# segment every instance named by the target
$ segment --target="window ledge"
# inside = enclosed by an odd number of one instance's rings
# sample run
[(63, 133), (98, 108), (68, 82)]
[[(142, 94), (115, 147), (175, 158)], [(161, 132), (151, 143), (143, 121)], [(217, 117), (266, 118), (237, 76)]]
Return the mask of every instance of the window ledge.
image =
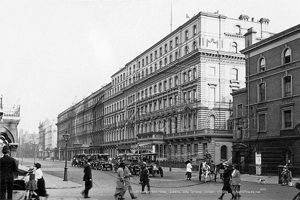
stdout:
[(230, 83), (233, 83), (240, 84), (240, 81), (238, 80), (232, 79), (231, 78)]
[(283, 128), (279, 130), (281, 131), (290, 131), (295, 129), (291, 127), (289, 128)]
[(258, 134), (263, 134), (268, 132), (265, 130), (263, 131), (257, 131)]
[(281, 109), (283, 107), (290, 107), (294, 106), (294, 102), (290, 102), (288, 103), (280, 104)]

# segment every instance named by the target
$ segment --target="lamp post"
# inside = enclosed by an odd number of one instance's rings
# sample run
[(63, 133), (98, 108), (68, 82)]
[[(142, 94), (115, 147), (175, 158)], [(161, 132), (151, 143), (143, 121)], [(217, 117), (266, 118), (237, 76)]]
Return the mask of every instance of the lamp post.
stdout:
[(65, 156), (65, 161), (64, 176), (64, 180), (62, 181), (68, 181), (67, 174), (67, 168), (68, 170), (67, 165), (67, 148), (68, 140), (70, 139), (70, 135), (69, 134), (68, 135), (66, 130), (66, 133), (66, 134), (63, 135), (63, 137), (66, 143)]
[(23, 156), (24, 150), (24, 149), (25, 148), (21, 147), (21, 152), (22, 158), (21, 165), (23, 165), (23, 158), (24, 154)]
[(170, 156), (169, 165), (169, 171), (172, 171), (171, 160), (171, 151), (172, 145), (170, 142), (168, 146), (169, 148), (169, 158)]
[(137, 147), (138, 153), (139, 155), (139, 143), (137, 143)]
[(35, 153), (36, 145), (34, 140), (33, 146), (34, 150), (33, 148), (34, 152), (34, 165), (35, 163)]

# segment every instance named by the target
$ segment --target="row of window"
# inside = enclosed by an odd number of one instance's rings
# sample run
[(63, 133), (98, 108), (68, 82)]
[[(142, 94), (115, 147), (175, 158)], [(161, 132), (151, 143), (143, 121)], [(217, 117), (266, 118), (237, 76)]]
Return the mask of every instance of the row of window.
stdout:
[[(115, 88), (113, 88), (111, 93), (109, 93), (109, 96), (114, 94), (122, 90), (122, 88), (126, 87), (126, 86), (131, 84), (147, 76), (148, 75), (153, 73), (162, 67), (163, 67), (163, 63), (164, 65), (165, 66), (174, 61), (173, 58), (173, 54), (170, 54), (169, 57), (165, 57), (164, 60), (164, 64), (162, 59), (161, 61), (160, 59), (159, 63), (155, 63), (154, 66), (150, 66), (144, 69), (139, 72), (135, 73), (136, 74), (132, 76), (127, 80), (129, 81), (125, 80), (125, 72), (123, 75), (124, 78), (122, 80), (122, 75), (120, 76), (122, 81), (124, 81), (124, 82)], [(175, 60), (176, 60), (181, 56), (180, 49), (179, 50), (175, 52)], [(189, 46), (186, 46), (185, 49), (185, 55), (189, 54)], [(197, 43), (196, 40), (193, 44), (193, 50), (197, 49)], [(131, 70), (130, 69), (129, 74), (131, 74)]]
[[(282, 108), (281, 111), (281, 118), (282, 126), (281, 124), (282, 129), (289, 129), (293, 128), (293, 109), (292, 107), (288, 107), (286, 108)], [(262, 113), (258, 113), (257, 124), (258, 122), (258, 132), (266, 132), (267, 130), (267, 113), (265, 112), (260, 112)]]
[[(282, 64), (287, 64), (291, 62), (292, 60), (291, 52), (292, 54), (291, 48), (285, 48), (282, 53), (282, 55), (281, 59), (282, 57), (281, 61), (282, 59)], [(260, 57), (258, 61), (258, 72), (261, 72), (266, 71), (267, 66), (266, 65), (266, 58), (264, 57)]]
[[(168, 41), (170, 42), (164, 44), (164, 50), (163, 52), (163, 47), (160, 47), (159, 50), (155, 50), (154, 53), (151, 53), (140, 61), (139, 60), (137, 69), (140, 69), (141, 65), (143, 67), (158, 58), (158, 52), (160, 57), (164, 56), (162, 55), (168, 53), (168, 49), (170, 52), (173, 48), (173, 40)], [(119, 83), (124, 80), (125, 80), (125, 73), (124, 73), (119, 76), (115, 78), (112, 80), (112, 84), (115, 85)], [(136, 70), (136, 66), (134, 64), (133, 67), (129, 67), (129, 75)], [(189, 39), (189, 32), (187, 29), (185, 32), (185, 41), (188, 41)], [(175, 37), (175, 47), (179, 46), (179, 36)], [(193, 27), (193, 31), (194, 37), (197, 33), (197, 27), (195, 24)], [(186, 46), (185, 49), (185, 53), (187, 54), (189, 50), (188, 46)], [(172, 56), (169, 57), (169, 62), (172, 62), (173, 60)], [(178, 57), (178, 52), (176, 52), (175, 55), (175, 59), (179, 58)], [(195, 41), (193, 46), (195, 50), (197, 44)], [(165, 59), (165, 66), (167, 61)]]
[[(286, 77), (282, 78), (282, 97), (288, 97), (292, 95), (292, 77), (290, 76), (284, 76)], [(265, 102), (266, 100), (266, 84), (267, 83), (263, 82), (258, 85), (258, 102)]]

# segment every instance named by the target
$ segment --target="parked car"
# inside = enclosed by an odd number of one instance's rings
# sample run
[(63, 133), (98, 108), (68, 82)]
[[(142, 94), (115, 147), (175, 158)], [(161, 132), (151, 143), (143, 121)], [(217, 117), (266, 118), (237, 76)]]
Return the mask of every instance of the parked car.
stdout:
[(156, 174), (160, 174), (161, 177), (163, 177), (163, 170), (159, 163), (158, 159), (157, 161), (158, 154), (156, 153), (142, 153), (141, 155), (142, 161), (147, 163), (146, 167), (148, 168), (149, 172), (149, 174), (152, 174), (153, 178)]

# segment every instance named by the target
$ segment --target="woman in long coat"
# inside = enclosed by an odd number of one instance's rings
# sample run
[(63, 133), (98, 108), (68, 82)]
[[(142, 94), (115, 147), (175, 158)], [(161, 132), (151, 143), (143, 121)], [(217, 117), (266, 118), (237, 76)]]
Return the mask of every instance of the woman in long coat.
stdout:
[(47, 193), (45, 187), (45, 182), (43, 177), (43, 173), (41, 169), (41, 164), (39, 163), (35, 163), (36, 170), (35, 173), (35, 178), (37, 181), (37, 188), (39, 189), (35, 190), (35, 191), (39, 197), (42, 196), (42, 197), (46, 197), (46, 199), (47, 199), (49, 195)]
[(241, 179), (239, 170), (237, 169), (237, 165), (235, 164), (233, 165), (232, 178), (232, 187), (233, 193), (235, 196), (235, 198), (240, 197), (240, 193)]
[(187, 179), (185, 180), (191, 180), (192, 166), (189, 160), (187, 161), (186, 162), (186, 171)]
[(228, 164), (224, 163), (225, 170), (223, 176), (224, 177), (223, 182), (222, 194), (219, 198), (220, 200), (223, 199), (224, 194), (228, 192), (229, 193), (231, 193), (232, 197), (233, 200), (234, 198), (234, 196), (232, 192), (231, 185), (231, 170), (229, 168)]
[(124, 182), (124, 177), (125, 179), (124, 175), (125, 163), (122, 162), (119, 164), (119, 168), (117, 169), (117, 173), (116, 190), (114, 196), (116, 200), (120, 199), (124, 199), (123, 196), (125, 193), (126, 192)]

